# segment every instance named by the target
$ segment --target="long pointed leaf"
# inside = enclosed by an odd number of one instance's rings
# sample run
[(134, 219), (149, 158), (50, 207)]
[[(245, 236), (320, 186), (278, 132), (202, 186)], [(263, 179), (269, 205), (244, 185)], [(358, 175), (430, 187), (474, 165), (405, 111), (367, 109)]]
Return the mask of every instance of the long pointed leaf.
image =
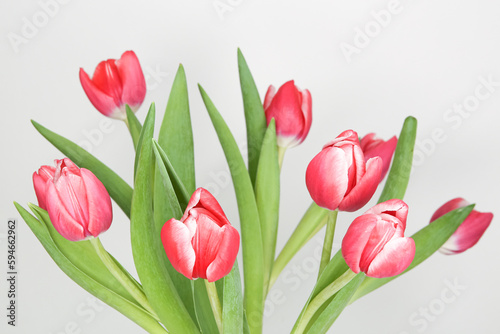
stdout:
[(259, 219), (259, 214), (251, 181), (242, 157), (235, 140), (227, 125), (218, 111), (206, 93), (201, 86), (199, 86), (200, 92), (226, 157), (231, 173), (236, 195), (238, 205), (241, 228), (242, 247), (243, 251), (244, 281), (245, 308), (250, 329), (253, 334), (261, 333), (262, 329), (263, 299), (263, 254), (262, 237)]
[(256, 177), (262, 143), (266, 130), (266, 120), (262, 102), (254, 80), (243, 55), (240, 49), (238, 49), (238, 65), (241, 89), (242, 93), (246, 123), (247, 137), (248, 163), (248, 170), (252, 183), (254, 185)]
[(242, 334), (243, 332), (244, 319), (243, 302), (240, 274), (237, 261), (235, 263), (232, 270), (223, 280), (223, 315), (222, 313), (223, 321), (223, 332), (226, 333)]
[(133, 141), (134, 149), (137, 149), (139, 139), (141, 131), (142, 131), (142, 126), (141, 124), (133, 112), (127, 104), (126, 106), (127, 124)]
[(278, 160), (278, 154), (276, 138), (275, 123), (274, 118), (270, 123), (264, 138), (260, 156), (255, 185), (255, 192), (261, 226), (263, 244), (264, 262), (264, 287), (267, 291), (271, 271), (274, 263), (279, 217), (280, 189), (280, 170)]
[(206, 288), (205, 283), (203, 279), (198, 279), (193, 282), (193, 293), (196, 313), (201, 332), (204, 333), (218, 334), (219, 332), (214, 316), (210, 302)]
[(398, 141), (394, 156), (394, 159), (384, 188), (378, 202), (380, 203), (392, 199), (403, 199), (409, 180), (412, 166), (414, 147), (416, 138), (417, 124), (417, 120), (413, 117), (410, 116), (405, 119)]
[(102, 182), (113, 199), (128, 217), (130, 217), (130, 211), (132, 195), (133, 190), (127, 183), (108, 167), (92, 155), (76, 144), (65, 138), (49, 130), (38, 123), (32, 120), (32, 123), (37, 130), (41, 134), (60, 151), (74, 162), (79, 167), (88, 169), (94, 173), (98, 179)]
[(138, 148), (139, 157), (135, 179), (135, 188), (132, 200), (131, 219), (131, 230), (133, 257), (137, 271), (147, 297), (163, 323), (171, 333), (199, 333), (198, 329), (179, 296), (165, 266), (161, 256), (165, 256), (160, 237), (155, 228), (153, 214), (153, 198), (151, 184), (153, 176), (153, 157), (152, 139), (154, 128), (154, 107), (149, 112), (143, 127), (143, 138), (140, 150)]
[[(142, 308), (128, 298), (124, 297), (126, 292), (117, 292), (120, 288), (112, 276), (106, 278), (105, 272), (98, 269), (89, 267), (88, 265), (83, 263), (86, 259), (79, 259), (77, 266), (65, 255), (54, 241), (48, 227), (45, 223), (39, 221), (20, 205), (18, 203), (14, 203), (18, 211), (22, 217), (54, 261), (65, 274), (87, 291), (128, 317), (146, 330), (151, 333), (166, 333), (162, 326), (156, 321)], [(61, 248), (68, 254), (75, 255), (79, 249), (81, 255), (92, 256), (92, 252), (87, 252), (88, 248), (85, 244), (75, 243), (74, 250), (68, 251), (71, 247), (68, 241), (59, 240), (59, 245), (65, 244)], [(95, 266), (99, 267), (99, 263), (96, 259)], [(77, 258), (72, 256), (73, 261)], [(90, 272), (94, 273), (89, 276)]]

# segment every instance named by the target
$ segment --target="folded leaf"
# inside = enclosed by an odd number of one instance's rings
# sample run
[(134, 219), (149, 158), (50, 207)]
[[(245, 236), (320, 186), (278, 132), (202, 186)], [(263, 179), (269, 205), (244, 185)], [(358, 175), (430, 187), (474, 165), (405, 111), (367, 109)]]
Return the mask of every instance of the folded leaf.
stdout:
[(244, 319), (243, 304), (243, 299), (239, 269), (236, 261), (233, 268), (229, 275), (223, 277), (223, 312), (222, 316), (223, 320), (223, 332), (226, 333), (242, 334), (243, 332)]
[(143, 127), (141, 146), (138, 150), (139, 156), (135, 178), (135, 188), (132, 200), (131, 219), (131, 230), (133, 257), (137, 271), (147, 297), (159, 317), (170, 333), (199, 333), (198, 329), (179, 296), (166, 268), (161, 256), (165, 256), (160, 237), (154, 225), (153, 210), (153, 198), (151, 185), (153, 177), (154, 155), (153, 157), (152, 139), (154, 128), (154, 113), (154, 106), (149, 112)]
[(241, 229), (241, 234), (243, 254), (244, 282), (245, 308), (251, 333), (257, 334), (262, 332), (262, 318), (264, 302), (263, 297), (264, 292), (263, 287), (263, 267), (264, 263), (263, 258), (263, 250), (261, 229), (259, 219), (259, 214), (251, 181), (242, 157), (235, 140), (227, 125), (202, 87), (199, 86), (202, 97), (225, 154), (231, 173), (236, 195), (238, 205)]
[(151, 333), (166, 333), (162, 326), (147, 312), (140, 306), (133, 299), (120, 285), (104, 266), (87, 241), (75, 242), (68, 241), (60, 236), (56, 232), (48, 222), (48, 215), (41, 209), (33, 205), (33, 207), (42, 220), (40, 221), (33, 217), (30, 213), (17, 203), (14, 203), (18, 211), (22, 217), (54, 261), (61, 269), (64, 273), (88, 292), (100, 299), (126, 316)]
[(262, 102), (254, 80), (243, 55), (240, 49), (238, 49), (238, 65), (241, 89), (242, 93), (246, 123), (247, 137), (248, 163), (248, 169), (252, 184), (255, 184), (256, 177), (262, 143), (266, 130), (266, 120)]
[(127, 124), (133, 141), (134, 147), (134, 149), (137, 149), (137, 147), (141, 131), (142, 131), (142, 126), (135, 114), (130, 108), (127, 104), (126, 106)]

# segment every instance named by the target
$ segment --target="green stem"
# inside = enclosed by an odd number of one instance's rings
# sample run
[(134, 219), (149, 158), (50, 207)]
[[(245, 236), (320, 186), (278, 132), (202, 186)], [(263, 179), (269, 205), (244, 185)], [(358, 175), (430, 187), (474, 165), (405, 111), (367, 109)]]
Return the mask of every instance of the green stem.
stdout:
[(284, 158), (285, 153), (287, 149), (286, 147), (282, 147), (278, 145), (278, 157), (280, 172), (281, 170)]
[(347, 269), (347, 271), (333, 282), (326, 287), (313, 298), (307, 307), (295, 330), (291, 334), (303, 334), (309, 322), (317, 311), (321, 308), (321, 306), (340, 290), (352, 280), (356, 275), (351, 269)]
[(268, 291), (269, 291), (283, 270), (293, 257), (313, 236), (317, 234), (326, 223), (329, 210), (321, 208), (313, 202), (304, 215), (277, 258), (272, 268)]
[(337, 218), (338, 214), (338, 210), (330, 211), (328, 215), (327, 224), (324, 242), (323, 247), (318, 276), (318, 280), (326, 266), (329, 262), (331, 258), (332, 247), (334, 238), (336, 223)]
[(144, 293), (137, 285), (137, 283), (132, 281), (130, 277), (126, 275), (111, 257), (105, 249), (100, 241), (99, 237), (89, 239), (99, 257), (110, 272), (122, 285), (144, 309), (148, 312), (159, 322), (159, 319), (155, 312), (149, 303), (148, 299)]
[(204, 280), (205, 282), (207, 292), (210, 302), (216, 323), (220, 334), (223, 334), (222, 313), (222, 309), (218, 295), (217, 289), (215, 283), (213, 282), (209, 282), (208, 280)]

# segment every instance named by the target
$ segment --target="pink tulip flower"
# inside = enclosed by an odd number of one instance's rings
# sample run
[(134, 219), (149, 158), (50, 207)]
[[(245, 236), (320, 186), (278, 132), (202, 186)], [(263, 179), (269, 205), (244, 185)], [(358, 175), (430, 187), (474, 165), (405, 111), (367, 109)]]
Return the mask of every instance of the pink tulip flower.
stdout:
[[(457, 254), (463, 252), (476, 244), (482, 236), (490, 224), (493, 218), (493, 213), (484, 213), (473, 210), (452, 235), (439, 250), (442, 253), (448, 255)], [(445, 203), (435, 212), (431, 218), (430, 223), (447, 213), (453, 210), (464, 207), (470, 204), (462, 198), (455, 198)]]
[(312, 198), (318, 206), (332, 210), (338, 209), (342, 211), (356, 211), (366, 204), (373, 195), (379, 183), (382, 169), (382, 161), (380, 157), (371, 158), (366, 162), (360, 146), (357, 133), (351, 130), (343, 131), (337, 138), (324, 146), (321, 152), (316, 155), (308, 165), (306, 173), (306, 184)]
[(47, 210), (51, 221), (55, 229), (65, 238), (71, 241), (78, 241), (97, 236), (109, 228), (112, 221), (112, 208), (110, 196), (102, 183), (92, 172), (84, 168), (79, 168), (68, 158), (55, 161), (57, 167), (43, 166), (33, 174), (34, 187), (40, 207)]
[(415, 244), (413, 239), (404, 236), (404, 230), (405, 232), (408, 207), (405, 202), (397, 199), (393, 199), (374, 206), (364, 214), (356, 218), (349, 227), (342, 242), (342, 254), (349, 268), (355, 273), (364, 272), (367, 276), (379, 278), (396, 276), (404, 271), (411, 263), (415, 255)]
[(298, 145), (303, 142), (307, 135), (311, 126), (312, 120), (312, 101), (310, 92), (307, 89), (301, 90), (296, 87), (293, 80), (291, 80), (282, 85), (277, 92), (275, 87), (271, 85), (268, 89), (263, 103), (268, 126), (273, 117), (276, 123), (277, 144), (281, 147), (288, 148)]
[(218, 202), (208, 191), (199, 187), (193, 194), (183, 216), (180, 221), (173, 218), (166, 222), (161, 231), (161, 239), (168, 258), (175, 269), (189, 279), (202, 278), (212, 282), (224, 277), (231, 271), (239, 249), (240, 237), (238, 232), (229, 222)]
[(395, 136), (386, 141), (383, 140), (376, 137), (374, 133), (369, 133), (361, 139), (360, 144), (362, 150), (366, 161), (373, 157), (378, 156), (382, 159), (383, 166), (382, 164), (381, 182), (383, 180), (389, 169), (391, 162), (393, 156), (397, 145), (397, 137)]
[(127, 104), (135, 113), (144, 100), (146, 92), (146, 81), (137, 57), (133, 51), (125, 51), (119, 60), (111, 59), (100, 62), (96, 68), (91, 80), (87, 73), (81, 68), (79, 73), (81, 84), (90, 101), (99, 112), (108, 117), (122, 120), (126, 120), (126, 114), (125, 105)]

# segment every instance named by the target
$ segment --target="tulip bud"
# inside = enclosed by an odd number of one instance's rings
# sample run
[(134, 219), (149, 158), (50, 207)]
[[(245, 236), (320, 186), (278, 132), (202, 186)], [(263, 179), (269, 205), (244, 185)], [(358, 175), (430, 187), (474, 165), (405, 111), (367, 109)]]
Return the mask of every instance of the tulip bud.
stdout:
[[(442, 253), (448, 255), (457, 254), (463, 252), (476, 244), (482, 236), (490, 224), (493, 218), (493, 213), (483, 213), (473, 210), (457, 229), (454, 233), (443, 245), (439, 250)], [(431, 218), (430, 223), (447, 213), (453, 210), (464, 207), (470, 204), (462, 198), (455, 198), (442, 205), (433, 215)]]
[(263, 103), (268, 126), (273, 117), (276, 123), (277, 144), (281, 147), (286, 148), (295, 146), (303, 142), (307, 135), (311, 126), (312, 118), (312, 101), (310, 92), (307, 89), (301, 90), (296, 87), (293, 80), (291, 80), (282, 85), (277, 92), (274, 86), (271, 85), (268, 89)]
[(161, 231), (161, 239), (168, 258), (175, 269), (189, 279), (202, 278), (212, 282), (224, 277), (231, 271), (239, 249), (240, 237), (238, 231), (230, 224), (218, 202), (208, 191), (199, 187), (193, 194), (180, 221), (173, 218), (166, 222)]
[(379, 278), (395, 276), (403, 272), (411, 263), (415, 255), (415, 244), (413, 239), (404, 236), (408, 207), (406, 203), (398, 199), (393, 199), (388, 201), (378, 204), (354, 220), (348, 229), (342, 243), (342, 254), (349, 268), (355, 273), (364, 272), (367, 276)]
[(104, 115), (115, 119), (126, 120), (126, 114), (125, 105), (128, 104), (132, 111), (136, 112), (144, 100), (146, 92), (146, 81), (137, 57), (133, 51), (125, 51), (119, 60), (111, 59), (100, 62), (96, 68), (91, 80), (87, 74), (81, 67), (79, 75), (81, 83), (84, 90), (90, 101), (96, 109)]
[(378, 156), (382, 159), (382, 171), (380, 181), (382, 181), (387, 173), (389, 169), (392, 158), (396, 148), (397, 142), (397, 137), (395, 136), (386, 141), (383, 140), (376, 137), (374, 133), (369, 133), (361, 139), (360, 144), (362, 150), (366, 161), (373, 157)]
[(355, 211), (359, 209), (367, 203), (373, 195), (379, 183), (382, 167), (382, 161), (380, 157), (376, 157), (369, 159), (365, 164), (365, 159), (360, 146), (357, 133), (351, 130), (348, 130), (343, 132), (335, 139), (324, 146), (321, 152), (316, 155), (308, 165), (306, 173), (306, 184), (312, 198), (318, 206), (332, 210), (338, 209), (341, 211)]
[(43, 166), (33, 176), (34, 187), (40, 207), (47, 210), (51, 221), (55, 229), (65, 238), (71, 241), (78, 241), (97, 236), (109, 228), (112, 221), (112, 209), (111, 200), (105, 187), (95, 175), (87, 169), (79, 168), (68, 158), (55, 161), (57, 167)]

